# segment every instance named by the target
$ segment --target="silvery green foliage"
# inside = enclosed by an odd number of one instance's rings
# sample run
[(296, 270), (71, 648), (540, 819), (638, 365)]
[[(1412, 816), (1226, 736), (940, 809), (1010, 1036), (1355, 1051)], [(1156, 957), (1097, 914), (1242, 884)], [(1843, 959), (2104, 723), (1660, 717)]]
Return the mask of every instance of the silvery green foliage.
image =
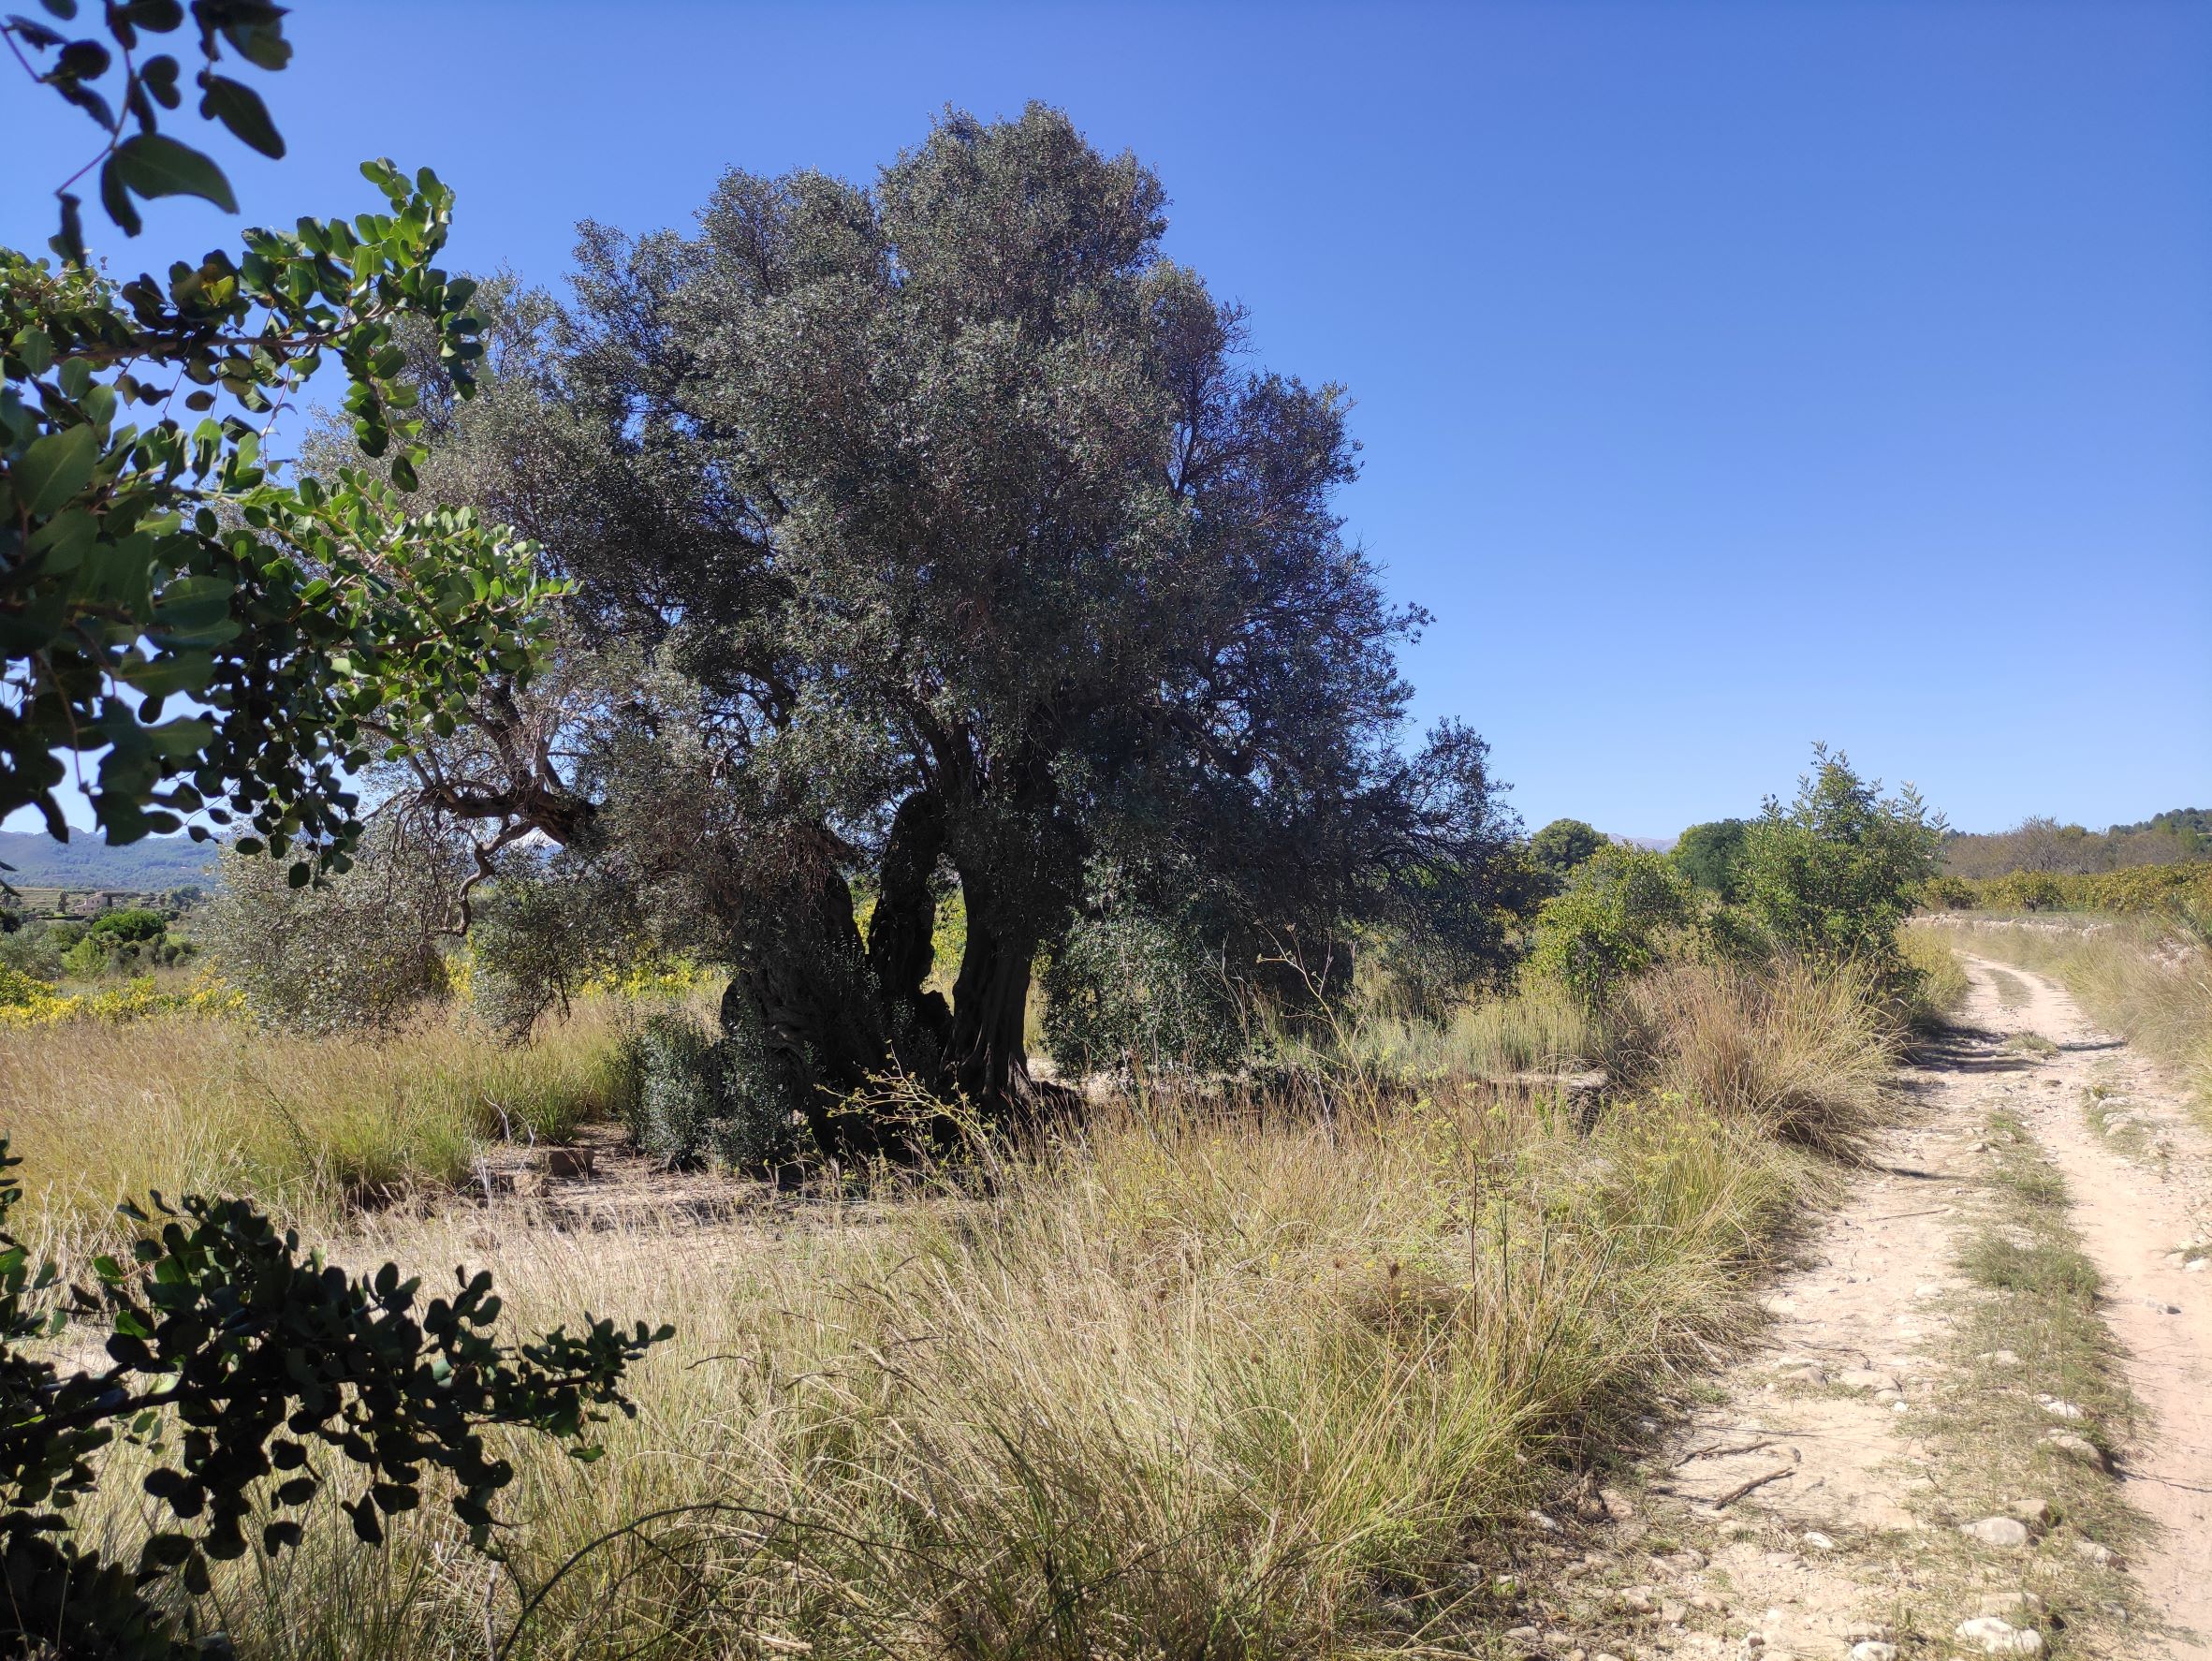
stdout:
[(695, 1021), (675, 1012), (651, 1016), (632, 1042), (630, 1056), (635, 1086), (629, 1117), (633, 1139), (643, 1153), (674, 1168), (700, 1164), (710, 1148), (710, 1128), (721, 1113), (722, 1070), (713, 1037)]
[(474, 896), (469, 937), (473, 958), (470, 992), (476, 1013), (505, 1036), (520, 1039), (542, 1014), (567, 1007), (570, 998), (595, 977), (618, 973), (648, 953), (652, 945), (638, 925), (637, 900), (614, 872), (563, 852), (547, 857), (535, 849), (517, 851), (501, 863), (495, 882)]
[(629, 1043), (627, 1059), (632, 1087), (628, 1117), (633, 1139), (641, 1151), (671, 1167), (691, 1167), (712, 1162), (741, 1170), (759, 1169), (791, 1157), (797, 1143), (792, 1102), (764, 1063), (763, 1048), (742, 1032), (719, 1039), (696, 1020), (672, 1010), (650, 1017)]
[(378, 824), (362, 839), (352, 870), (320, 887), (290, 887), (281, 863), (231, 852), (221, 860), (218, 893), (196, 923), (215, 957), (221, 977), (241, 991), (256, 1018), (287, 1030), (320, 1033), (391, 1027), (424, 1002), (449, 991), (445, 951), (453, 896), (462, 879), (461, 862), (450, 845), (402, 842), (388, 825)]
[[(997, 1115), (1037, 1106), (1024, 1054), (1031, 975), (1079, 919), (1112, 912), (1091, 873), (1119, 869), (1140, 910), (1194, 915), (1249, 967), (1275, 936), (1322, 942), (1349, 923), (1387, 919), (1435, 943), (1439, 958), (1477, 968), (1502, 950), (1494, 867), (1511, 840), (1478, 737), (1448, 727), (1408, 755), (1397, 651), (1425, 618), (1393, 604), (1333, 506), (1357, 467), (1342, 389), (1304, 383), (1252, 360), (1242, 312), (1163, 255), (1166, 191), (1134, 155), (1101, 154), (1062, 112), (1038, 105), (1000, 123), (952, 112), (869, 182), (725, 174), (690, 233), (584, 228), (571, 305), (487, 288), (492, 368), (468, 405), (427, 394), (425, 485), (522, 528), (568, 581), (578, 651), (622, 645), (649, 663), (534, 751), (525, 709), (476, 708), (501, 755), (551, 759), (466, 791), (424, 784), (447, 808), (589, 843), (668, 913), (676, 938), (736, 969), (725, 1028), (812, 1117), (889, 1069)], [(967, 922), (948, 998), (931, 951), (938, 896), (957, 885)], [(857, 880), (873, 901), (864, 938), (850, 900)]]
[(1177, 1067), (1204, 1070), (1219, 1066), (1235, 1055), (1243, 1036), (1222, 963), (1210, 954), (1190, 921), (1126, 908), (1115, 915), (1078, 922), (1069, 933), (1043, 977), (1048, 1003), (1044, 1034), (1054, 1060), (1064, 1072), (1077, 1075), (1134, 1065), (1150, 1072)]

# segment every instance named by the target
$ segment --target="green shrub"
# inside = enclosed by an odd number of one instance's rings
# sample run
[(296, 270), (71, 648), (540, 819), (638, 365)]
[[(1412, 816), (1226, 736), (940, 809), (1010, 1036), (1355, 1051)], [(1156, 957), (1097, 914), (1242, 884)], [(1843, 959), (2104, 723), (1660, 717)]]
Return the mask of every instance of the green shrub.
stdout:
[(99, 934), (88, 933), (60, 955), (60, 966), (65, 973), (74, 978), (89, 978), (103, 973), (109, 968), (110, 956), (108, 943)]
[(59, 980), (66, 974), (61, 961), (66, 945), (52, 923), (28, 922), (10, 932), (0, 934), (0, 971), (11, 970), (37, 980), (51, 982)]
[(1987, 897), (2000, 908), (2033, 912), (2063, 910), (2068, 906), (2068, 889), (2057, 876), (2047, 873), (2016, 871), (1994, 879), (1986, 885)]
[(141, 907), (110, 910), (98, 916), (89, 925), (87, 938), (103, 937), (115, 942), (145, 942), (158, 939), (167, 932), (168, 920), (160, 912)]
[(638, 921), (636, 897), (608, 874), (563, 857), (504, 867), (491, 890), (477, 900), (469, 936), (472, 951), (471, 997), (479, 1013), (499, 1032), (518, 1039), (543, 1015), (555, 1008), (565, 1012), (573, 996), (593, 979), (621, 973), (650, 953), (651, 946)]
[(1670, 938), (1695, 926), (1696, 911), (1688, 881), (1667, 858), (1649, 851), (1616, 845), (1600, 849), (1578, 869), (1566, 890), (1545, 904), (1537, 919), (1529, 966), (1540, 975), (1553, 976), (1589, 1006), (1605, 1001), (1624, 980), (1648, 969), (1662, 956)]
[(1949, 875), (1938, 875), (1921, 885), (1918, 896), (1921, 906), (1932, 910), (1961, 910), (1973, 908), (1979, 903), (1976, 886), (1969, 880)]
[(1222, 970), (1190, 931), (1156, 916), (1128, 911), (1120, 915), (1080, 921), (1070, 933), (1044, 974), (1046, 1043), (1057, 1066), (1072, 1076), (1133, 1065), (1151, 1071), (1173, 1066), (1205, 1069), (1223, 1066), (1239, 1051), (1241, 1033)]
[[(427, 1472), (451, 1480), (451, 1510), (475, 1547), (489, 1545), (493, 1501), (516, 1472), (484, 1439), (491, 1427), (520, 1427), (556, 1435), (587, 1459), (589, 1428), (634, 1406), (621, 1390), (626, 1370), (672, 1330), (623, 1331), (603, 1319), (575, 1336), (559, 1330), (514, 1350), (492, 1336), (499, 1310), (490, 1273), (460, 1274), (455, 1294), (417, 1309), (420, 1285), (388, 1262), (374, 1276), (347, 1277), (243, 1201), (186, 1198), (156, 1214), (123, 1208), (144, 1230), (128, 1267), (110, 1256), (93, 1260), (90, 1291), (67, 1289), (51, 1263), (37, 1270), (5, 1226), (24, 1192), (0, 1138), (0, 1654), (167, 1661), (229, 1654), (227, 1638), (177, 1631), (164, 1595), (173, 1583), (196, 1598), (211, 1590), (210, 1561), (241, 1558), (255, 1545), (271, 1559), (301, 1544), (301, 1517), (338, 1470), (353, 1465), (369, 1480), (357, 1498), (338, 1502), (362, 1543), (382, 1544), (385, 1516), (418, 1507)], [(156, 1456), (141, 1483), (156, 1523), (130, 1569), (72, 1537), (73, 1509), (99, 1486), (102, 1450), (121, 1439)], [(101, 1363), (87, 1371), (54, 1360), (51, 1342), (73, 1314), (97, 1316), (110, 1330)]]
[(637, 1148), (672, 1168), (692, 1168), (713, 1161), (740, 1170), (761, 1170), (792, 1158), (799, 1148), (794, 1104), (760, 1081), (775, 1077), (742, 1030), (717, 1038), (702, 1023), (678, 1011), (652, 1014), (624, 1044), (623, 1056), (624, 1117)]
[(1882, 797), (1880, 782), (1864, 780), (1850, 768), (1847, 757), (1816, 745), (1813, 772), (1801, 780), (1797, 796), (1788, 807), (1770, 798), (1761, 818), (1749, 826), (1737, 869), (1744, 908), (1780, 948), (1828, 963), (1857, 963), (1885, 989), (1896, 990), (1912, 973), (1897, 950), (1897, 931), (1937, 870), (1943, 826), (1908, 785), (1893, 797)]

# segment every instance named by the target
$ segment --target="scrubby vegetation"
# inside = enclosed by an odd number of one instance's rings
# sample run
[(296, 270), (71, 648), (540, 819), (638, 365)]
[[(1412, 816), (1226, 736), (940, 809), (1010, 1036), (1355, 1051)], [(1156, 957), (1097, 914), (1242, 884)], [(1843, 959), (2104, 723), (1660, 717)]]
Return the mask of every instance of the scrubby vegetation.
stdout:
[[(1422, 1639), (1469, 1641), (1515, 1608), (1468, 1579), (1492, 1532), (1628, 1435), (1628, 1421), (1744, 1330), (1757, 1276), (1801, 1211), (1882, 1118), (1896, 1017), (1866, 971), (1680, 926), (1596, 994), (1526, 964), (1510, 991), (1474, 985), (1441, 1023), (1360, 1005), (1269, 1040), (1291, 1073), (1165, 1066), (1021, 1139), (933, 1123), (926, 1094), (902, 1096), (924, 1158), (813, 1177), (788, 1214), (634, 1213), (613, 1234), (570, 1236), (524, 1207), (420, 1213), (390, 1198), (467, 1181), (484, 1140), (611, 1118), (665, 1160), (754, 1168), (774, 1155), (709, 1092), (725, 1039), (679, 1010), (636, 1024), (593, 992), (510, 1048), (458, 1004), (385, 1034), (273, 1036), (249, 1020), (28, 1030), (1, 1041), (40, 1109), (23, 1123), (34, 1235), (69, 1262), (116, 1234), (103, 1205), (150, 1185), (246, 1191), (413, 1273), (459, 1260), (492, 1270), (524, 1324), (611, 1307), (675, 1320), (679, 1335), (624, 1379), (639, 1417), (605, 1426), (599, 1464), (494, 1438), (517, 1473), (502, 1502), (509, 1575), (486, 1579), (433, 1511), (388, 1514), (372, 1554), (342, 1516), (309, 1516), (296, 1550), (214, 1565), (194, 1619), (224, 1625), (250, 1654), (432, 1655), (493, 1635), (511, 1654), (719, 1655), (763, 1633), (819, 1654), (1090, 1654), (1111, 1648), (1301, 1655)], [(85, 1518), (127, 1556), (145, 1524), (101, 1492)], [(142, 1074), (165, 1084), (119, 1110), (112, 1082)], [(144, 1458), (126, 1447), (106, 1456), (120, 1478)]]
[(2014, 872), (1994, 878), (1972, 880), (1944, 875), (1923, 886), (1923, 903), (1937, 910), (2043, 913), (2047, 912), (2094, 913), (2123, 917), (2167, 919), (2193, 931), (2200, 938), (2212, 937), (2212, 864), (2193, 863), (2139, 867), (2100, 875), (2058, 875), (2042, 872)]
[(1995, 833), (1949, 835), (1944, 844), (1944, 867), (1948, 874), (1970, 879), (1986, 879), (2013, 873), (2056, 875), (2080, 875), (2212, 860), (2212, 811), (2188, 807), (2162, 813), (2144, 822), (2113, 825), (2101, 833), (2046, 816), (2031, 816), (2012, 830)]

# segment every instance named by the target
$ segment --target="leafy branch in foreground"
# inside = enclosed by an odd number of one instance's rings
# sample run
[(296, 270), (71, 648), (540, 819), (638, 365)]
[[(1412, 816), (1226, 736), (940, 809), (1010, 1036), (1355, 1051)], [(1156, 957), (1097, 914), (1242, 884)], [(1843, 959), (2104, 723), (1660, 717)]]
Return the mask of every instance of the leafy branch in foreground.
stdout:
[[(166, 51), (139, 58), (144, 36), (175, 34), (185, 22), (185, 7), (177, 0), (109, 0), (100, 9), (107, 37), (70, 37), (53, 25), (16, 14), (0, 21), (0, 34), (27, 74), (90, 118), (102, 136), (99, 150), (56, 188), (62, 226), (50, 245), (70, 265), (87, 264), (81, 224), (82, 198), (70, 188), (96, 168), (101, 206), (129, 236), (142, 228), (135, 199), (188, 194), (237, 211), (227, 177), (208, 154), (160, 131), (157, 109), (174, 110), (182, 104), (179, 60)], [(192, 0), (190, 11), (203, 65), (194, 78), (202, 95), (198, 112), (262, 154), (279, 159), (286, 148), (257, 91), (215, 70), (225, 45), (259, 69), (277, 71), (288, 65), (291, 50), (281, 26), (287, 8), (265, 0)], [(76, 21), (78, 0), (41, 0), (42, 8), (59, 24)], [(101, 86), (112, 71), (119, 73), (112, 104)], [(43, 70), (30, 60), (52, 55)]]
[[(172, 1208), (155, 1197), (159, 1232), (137, 1243), (134, 1263), (95, 1259), (96, 1288), (62, 1288), (51, 1264), (32, 1271), (25, 1248), (3, 1231), (22, 1185), (0, 1173), (0, 1650), (44, 1643), (59, 1654), (152, 1657), (227, 1652), (222, 1639), (178, 1639), (154, 1596), (173, 1575), (195, 1595), (210, 1589), (208, 1561), (243, 1556), (256, 1507), (298, 1514), (331, 1481), (330, 1455), (366, 1479), (359, 1497), (340, 1502), (363, 1542), (381, 1543), (384, 1516), (419, 1506), (425, 1468), (444, 1471), (456, 1486), (450, 1505), (479, 1550), (489, 1545), (492, 1498), (513, 1479), (513, 1466), (487, 1450), (482, 1433), (496, 1426), (529, 1428), (567, 1440), (576, 1458), (598, 1457), (586, 1433), (611, 1412), (635, 1413), (621, 1389), (626, 1369), (672, 1330), (623, 1330), (604, 1319), (508, 1348), (491, 1335), (501, 1309), (489, 1274), (457, 1275), (457, 1291), (417, 1311), (420, 1282), (386, 1264), (372, 1276), (348, 1276), (242, 1200), (185, 1198)], [(182, 1526), (154, 1533), (132, 1571), (66, 1539), (71, 1507), (99, 1482), (94, 1457), (120, 1437), (161, 1457), (143, 1487)], [(66, 1372), (33, 1350), (66, 1326), (65, 1300), (79, 1314), (103, 1314), (110, 1326), (106, 1367)], [(271, 1555), (301, 1540), (297, 1516), (278, 1514), (260, 1523), (258, 1546)], [(0, 1139), (0, 1172), (19, 1163)], [(136, 1222), (157, 1218), (127, 1206)]]
[[(422, 451), (419, 399), (395, 331), (403, 320), (427, 328), (443, 378), (461, 398), (472, 394), (481, 324), (469, 309), (475, 285), (434, 265), (448, 235), (454, 194), (432, 174), (376, 160), (361, 169), (385, 198), (385, 211), (245, 232), (243, 248), (115, 285), (89, 267), (66, 186), (61, 267), (0, 248), (0, 816), (33, 804), (66, 837), (58, 796), (74, 757), (102, 753), (91, 801), (109, 842), (248, 817), (247, 845), (283, 854), (304, 843), (322, 866), (343, 870), (359, 826), (347, 776), (416, 730), (446, 730), (486, 676), (528, 680), (541, 604), (555, 587), (537, 577), (532, 545), (461, 510), (407, 508)], [(139, 228), (130, 195), (195, 194), (231, 208), (229, 187), (209, 159), (155, 132), (154, 107), (175, 108), (173, 58), (133, 59), (139, 34), (181, 27), (176, 0), (141, 0), (104, 8), (112, 47), (12, 17), (3, 31), (28, 72), (110, 126), (101, 199), (125, 232)], [(258, 0), (195, 0), (204, 55), (202, 111), (269, 154), (283, 149), (258, 97), (212, 71), (221, 39), (266, 69), (288, 62), (279, 8)], [(270, 422), (329, 359), (347, 376), (344, 405), (355, 448), (384, 471), (342, 466), (330, 478), (273, 478), (260, 458)], [(141, 124), (129, 140), (93, 84), (121, 54), (124, 109)], [(131, 160), (157, 140), (175, 166), (150, 173)], [(47, 10), (66, 22), (75, 7), (48, 0)], [(54, 54), (42, 73), (24, 52)]]

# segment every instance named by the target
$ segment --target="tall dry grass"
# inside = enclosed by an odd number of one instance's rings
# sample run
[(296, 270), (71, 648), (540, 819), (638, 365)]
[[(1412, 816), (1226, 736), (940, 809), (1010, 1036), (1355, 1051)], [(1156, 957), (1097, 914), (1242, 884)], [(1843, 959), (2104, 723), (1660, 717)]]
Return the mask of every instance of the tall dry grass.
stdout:
[(998, 1164), (987, 1184), (883, 1185), (858, 1200), (802, 1203), (772, 1227), (564, 1235), (519, 1214), (379, 1221), (353, 1250), (440, 1271), (458, 1260), (493, 1271), (518, 1326), (550, 1325), (586, 1309), (676, 1319), (681, 1337), (638, 1374), (639, 1419), (613, 1430), (607, 1461), (581, 1467), (537, 1443), (513, 1447), (521, 1479), (504, 1505), (510, 1569), (491, 1572), (430, 1512), (408, 1518), (381, 1559), (326, 1519), (299, 1558), (230, 1569), (215, 1602), (249, 1656), (310, 1657), (481, 1654), (535, 1600), (512, 1654), (537, 1656), (806, 1654), (828, 1656), (1314, 1655), (1417, 1640), (1449, 1642), (1489, 1616), (1487, 1525), (1544, 1497), (1560, 1459), (1614, 1446), (1624, 1416), (1739, 1334), (1763, 1249), (1806, 1182), (1804, 1162), (1750, 1126), (1680, 1103), (1622, 1108), (1589, 1137), (1534, 1105), (1445, 1090), (1414, 1110), (1340, 1102), (1326, 1119), (1108, 1110), (1076, 1136)]
[(1710, 963), (1670, 965), (1641, 977), (1627, 988), (1611, 1043), (1613, 1070), (1778, 1137), (1839, 1159), (1855, 1160), (1891, 1114), (1892, 1035), (1868, 984), (1847, 969), (1823, 971), (1787, 959), (1754, 971)]
[(1955, 941), (1960, 949), (2047, 974), (2061, 982), (2094, 1020), (2175, 1069), (2193, 1091), (2201, 1116), (2212, 1124), (2212, 954), (2197, 935), (2177, 923), (2155, 918), (2132, 917), (2113, 919), (1947, 919), (1925, 930)]
[(1904, 1016), (1909, 1026), (1922, 1030), (1939, 1027), (1960, 1008), (1971, 989), (1969, 979), (1944, 932), (1923, 926), (1908, 926), (1898, 932), (1898, 953), (1913, 973), (1913, 983)]
[(1349, 1046), (1353, 1058), (1369, 1067), (1426, 1077), (1496, 1079), (1520, 1074), (1572, 1071), (1589, 1064), (1602, 1048), (1601, 1023), (1580, 1000), (1556, 981), (1531, 977), (1506, 995), (1481, 998), (1455, 1008), (1444, 1022), (1433, 1024), (1395, 1017), (1379, 1017), (1360, 1024)]
[[(353, 1220), (335, 1255), (362, 1268), (390, 1257), (439, 1283), (456, 1263), (494, 1272), (517, 1334), (596, 1314), (675, 1321), (680, 1334), (637, 1374), (637, 1418), (609, 1427), (606, 1460), (582, 1466), (542, 1441), (513, 1440), (501, 1565), (470, 1554), (435, 1506), (391, 1520), (388, 1548), (372, 1552), (326, 1512), (297, 1553), (223, 1565), (202, 1613), (269, 1661), (436, 1656), (1303, 1656), (1468, 1647), (1500, 1624), (1501, 1527), (1633, 1433), (1625, 1424), (1744, 1334), (1765, 1257), (1826, 1169), (1796, 1143), (1838, 1148), (1876, 1102), (1884, 1050), (1853, 989), (1793, 971), (1765, 978), (1689, 968), (1638, 991), (1633, 1066), (1613, 1054), (1620, 1087), (1587, 1130), (1546, 1095), (1479, 1087), (1445, 1069), (1508, 1073), (1619, 1051), (1619, 1036), (1535, 989), (1435, 1035), (1417, 1090), (1355, 1089), (1306, 1108), (1241, 1111), (1171, 1096), (1108, 1104), (1056, 1139), (936, 1173), (885, 1173), (811, 1198), (753, 1198), (709, 1226), (669, 1214), (591, 1231), (511, 1202), (374, 1211)], [(37, 1177), (95, 1156), (86, 1191), (194, 1184), (330, 1196), (340, 1185), (248, 1136), (274, 1082), (388, 1104), (446, 1066), (432, 1123), (464, 1123), (484, 1082), (430, 1030), (375, 1046), (242, 1051), (235, 1037), (177, 1032), (173, 1088), (149, 1092), (143, 1049), (41, 1087), (49, 1111), (18, 1135)], [(128, 1557), (146, 1526), (130, 1448), (120, 1448), (85, 1526)], [(578, 1083), (594, 1049), (580, 1028), (526, 1065)], [(224, 1132), (196, 1140), (191, 1102), (213, 1085)]]
[(411, 1188), (461, 1183), (484, 1142), (506, 1136), (559, 1140), (614, 1103), (618, 1010), (609, 1000), (592, 1000), (520, 1047), (436, 1017), (391, 1036), (353, 1039), (297, 1036), (263, 1031), (243, 1021), (175, 1016), (116, 1023), (81, 1022), (35, 1027), (0, 1027), (0, 1129), (23, 1159), (27, 1201), (17, 1221), (34, 1235), (107, 1227), (117, 1200), (158, 1191), (251, 1194), (286, 1217), (330, 1229), (352, 1211)]

